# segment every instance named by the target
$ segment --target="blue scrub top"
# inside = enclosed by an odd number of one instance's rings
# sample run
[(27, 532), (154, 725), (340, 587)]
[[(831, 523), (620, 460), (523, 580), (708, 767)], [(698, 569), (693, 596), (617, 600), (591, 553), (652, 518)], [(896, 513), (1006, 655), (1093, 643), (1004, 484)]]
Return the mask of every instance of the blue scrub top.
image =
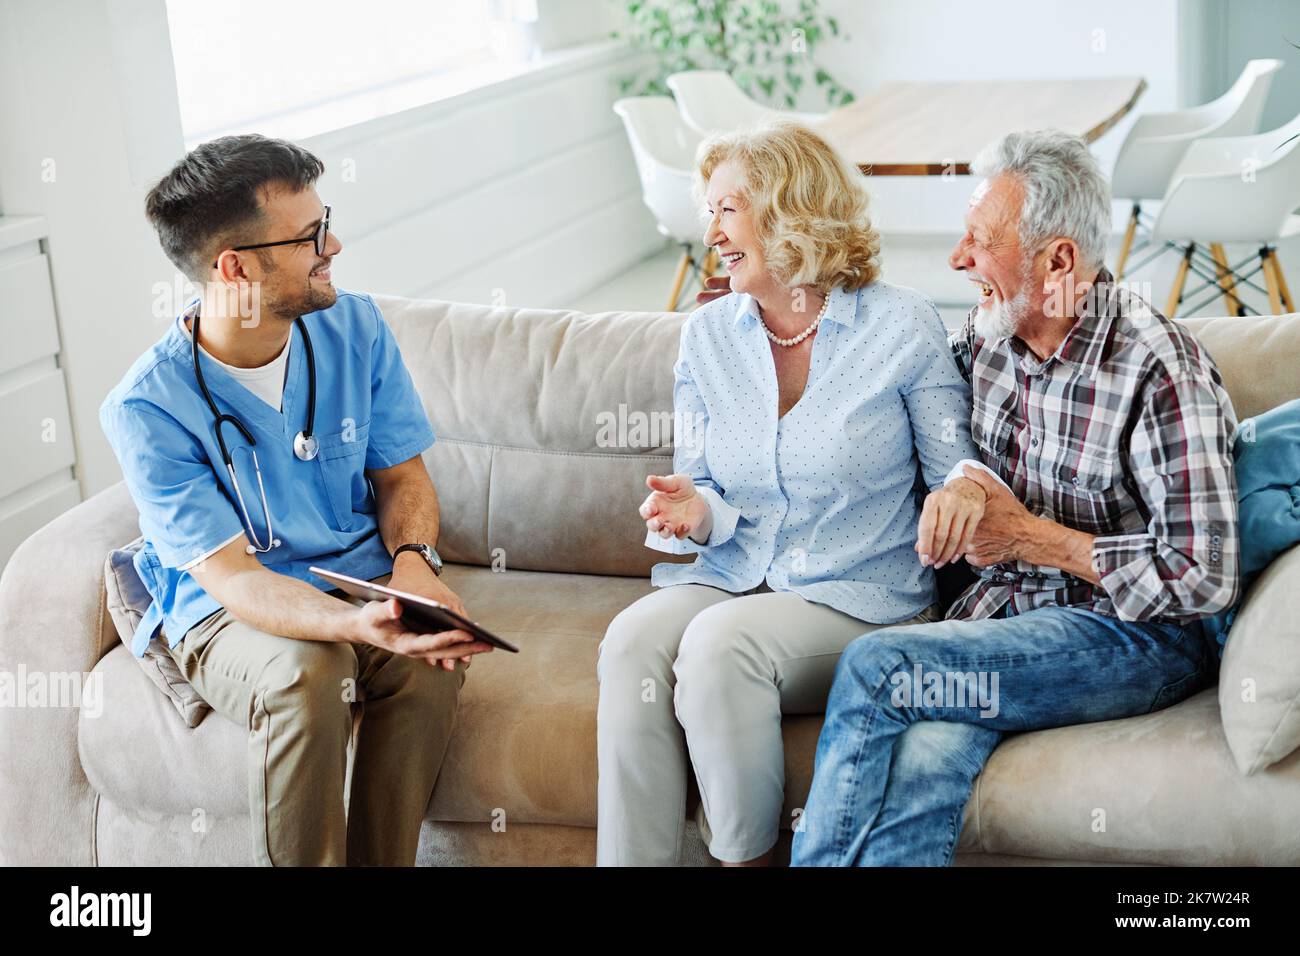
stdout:
[[(292, 449), (294, 436), (306, 426), (309, 396), (305, 351), (298, 328), (293, 328), (280, 412), (240, 384), (215, 362), (202, 359), (205, 379), (219, 410), (239, 418), (252, 434), (278, 547), (257, 555), (265, 567), (329, 591), (333, 586), (306, 571), (311, 564), (368, 580), (391, 570), (391, 559), (378, 531), (376, 503), (364, 471), (390, 467), (421, 453), (436, 439), (388, 325), (370, 296), (341, 290), (333, 307), (302, 316), (314, 347), (317, 383), (315, 428), (320, 454), (312, 461), (299, 461)], [(176, 645), (193, 626), (221, 608), (183, 567), (246, 531), (216, 438), (213, 416), (198, 386), (182, 312), (159, 342), (135, 362), (101, 406), (100, 419), (138, 510), (144, 545), (134, 564), (153, 601), (134, 635), (131, 652), (141, 657), (160, 626), (170, 647)], [(260, 493), (247, 444), (236, 428), (228, 424), (222, 429), (257, 537), (266, 543)]]

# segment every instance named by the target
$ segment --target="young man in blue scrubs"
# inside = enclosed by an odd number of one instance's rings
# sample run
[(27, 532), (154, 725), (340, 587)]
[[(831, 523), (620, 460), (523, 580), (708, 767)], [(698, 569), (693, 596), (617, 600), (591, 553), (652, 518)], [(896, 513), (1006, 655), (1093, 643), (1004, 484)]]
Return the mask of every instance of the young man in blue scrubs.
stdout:
[[(308, 572), (311, 564), (369, 580), (391, 575), (390, 586), (465, 609), (440, 577), (438, 497), (420, 456), (435, 438), (392, 335), (369, 296), (334, 289), (329, 268), (341, 249), (315, 185), (324, 168), (316, 157), (292, 143), (251, 135), (217, 139), (191, 151), (150, 191), (146, 211), (170, 260), (204, 291), (126, 374), (101, 407), (101, 419), (138, 510), (145, 543), (135, 563), (153, 599), (132, 644), (138, 656), (156, 639), (212, 708), (247, 728), (252, 847), (257, 863), (274, 865), (413, 864), (420, 827), (450, 736), (460, 689), (471, 655), (492, 649), (462, 631), (416, 635), (402, 625), (396, 600), (357, 607), (324, 593), (331, 585)], [(345, 815), (345, 768), (356, 699), (364, 705)]]

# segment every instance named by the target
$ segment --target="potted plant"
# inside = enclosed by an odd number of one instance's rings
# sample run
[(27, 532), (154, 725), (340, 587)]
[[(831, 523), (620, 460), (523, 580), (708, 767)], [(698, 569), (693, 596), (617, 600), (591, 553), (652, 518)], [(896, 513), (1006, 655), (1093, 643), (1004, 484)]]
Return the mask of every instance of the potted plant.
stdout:
[(613, 34), (630, 42), (634, 48), (654, 55), (652, 65), (621, 81), (622, 95), (668, 95), (665, 78), (675, 72), (690, 70), (725, 70), (749, 96), (768, 105), (793, 109), (809, 80), (824, 91), (829, 107), (851, 103), (854, 95), (813, 59), (816, 48), (828, 39), (842, 37), (837, 19), (822, 14), (819, 0), (797, 0), (797, 4), (775, 0), (624, 0), (629, 22), (627, 29)]

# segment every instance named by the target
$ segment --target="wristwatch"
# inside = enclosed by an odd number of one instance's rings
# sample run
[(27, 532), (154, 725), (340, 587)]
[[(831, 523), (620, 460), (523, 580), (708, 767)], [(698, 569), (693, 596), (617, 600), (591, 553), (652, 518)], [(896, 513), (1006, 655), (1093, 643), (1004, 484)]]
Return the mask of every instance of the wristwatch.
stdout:
[(443, 562), (437, 551), (426, 543), (407, 543), (398, 547), (393, 553), (393, 560), (403, 552), (410, 551), (419, 553), (434, 573), (440, 577), (443, 569)]

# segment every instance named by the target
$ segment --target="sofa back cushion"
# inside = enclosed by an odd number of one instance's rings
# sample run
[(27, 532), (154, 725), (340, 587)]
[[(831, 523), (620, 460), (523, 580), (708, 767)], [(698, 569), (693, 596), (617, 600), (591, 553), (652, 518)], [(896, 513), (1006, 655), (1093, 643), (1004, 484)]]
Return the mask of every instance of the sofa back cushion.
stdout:
[[(425, 457), (441, 501), (442, 523), (439, 550), (450, 561), (505, 568), (644, 576), (657, 561), (677, 559), (643, 548), (644, 529), (635, 509), (647, 492), (643, 482), (647, 474), (672, 472), (672, 371), (685, 314), (650, 312), (581, 313), (573, 311), (499, 307), (375, 295), (375, 299), (393, 330), (439, 440)], [(1180, 319), (1200, 338), (1220, 368), (1239, 420), (1300, 396), (1300, 315)]]
[(1200, 340), (1219, 367), (1239, 421), (1257, 415), (1300, 396), (1300, 312), (1281, 316), (1191, 318), (1180, 320)]
[(669, 556), (643, 548), (644, 524), (635, 511), (646, 494), (645, 476), (672, 473), (672, 385), (683, 315), (678, 313), (605, 313), (589, 315), (571, 311), (509, 308), (374, 296), (393, 330), (438, 439), (425, 457), (442, 505), (439, 551), (447, 560), (504, 568), (639, 576)]

